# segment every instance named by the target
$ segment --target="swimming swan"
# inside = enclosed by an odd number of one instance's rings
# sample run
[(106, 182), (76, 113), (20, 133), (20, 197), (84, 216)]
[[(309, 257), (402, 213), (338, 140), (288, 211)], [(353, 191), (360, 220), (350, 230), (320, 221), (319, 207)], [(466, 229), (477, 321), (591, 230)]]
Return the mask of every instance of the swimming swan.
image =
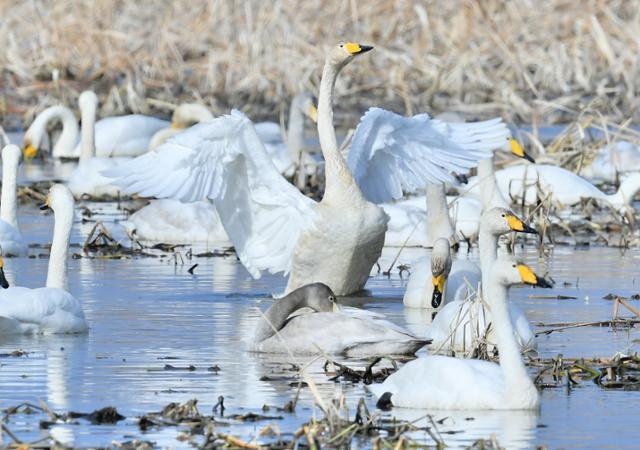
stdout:
[(85, 195), (93, 197), (109, 196), (114, 197), (118, 196), (120, 189), (111, 184), (111, 180), (100, 173), (104, 170), (112, 168), (130, 159), (119, 157), (96, 157), (95, 136), (95, 120), (98, 98), (92, 91), (84, 91), (79, 98), (79, 106), (82, 114), (81, 143), (82, 149), (79, 160), (78, 165), (69, 177), (68, 187), (77, 199)]
[(2, 187), (0, 201), (0, 246), (2, 250), (2, 254), (6, 256), (23, 256), (27, 254), (27, 245), (19, 229), (17, 218), (17, 178), (18, 168), (22, 155), (20, 149), (15, 145), (6, 145), (2, 150)]
[[(145, 153), (148, 148), (150, 140), (157, 131), (168, 126), (169, 122), (154, 117), (134, 114), (129, 115), (110, 117), (99, 120), (95, 125), (95, 135), (96, 155), (101, 157), (124, 156), (132, 157)], [(77, 120), (72, 110), (62, 105), (50, 107), (38, 114), (24, 135), (24, 158), (33, 158), (39, 150), (49, 122), (55, 120), (61, 120), (63, 125), (62, 131), (52, 150), (52, 157), (57, 158), (79, 158), (81, 151), (79, 141), (79, 129)]]
[[(196, 125), (153, 152), (142, 156), (107, 173), (127, 192), (136, 192), (144, 196), (169, 197), (187, 201), (196, 201), (207, 197), (213, 200), (222, 222), (243, 265), (257, 279), (262, 271), (290, 273), (286, 293), (313, 282), (324, 282), (338, 295), (345, 295), (362, 289), (383, 248), (387, 217), (381, 208), (366, 200), (338, 148), (333, 125), (333, 101), (335, 81), (340, 70), (356, 57), (372, 48), (354, 43), (343, 43), (332, 48), (327, 55), (320, 87), (318, 111), (318, 131), (325, 162), (326, 187), (323, 199), (318, 203), (303, 195), (279, 174), (270, 160), (251, 123), (243, 114), (237, 111), (206, 124)], [(437, 121), (429, 121), (428, 126), (430, 140), (423, 142), (417, 140), (392, 148), (399, 152), (410, 148), (412, 154), (398, 156), (403, 162), (402, 167), (395, 165), (391, 158), (386, 158), (389, 170), (413, 170), (407, 178), (396, 177), (400, 191), (406, 178), (414, 186), (451, 180), (450, 171), (466, 171), (485, 155), (478, 147), (483, 147), (482, 136), (469, 136), (457, 128), (448, 127)], [(425, 122), (388, 114), (409, 121), (414, 134), (425, 126)], [(371, 149), (355, 149), (362, 162)], [(377, 168), (381, 168), (383, 158), (377, 160)], [(433, 137), (434, 130), (441, 132)]]
[[(414, 336), (392, 323), (355, 308), (348, 308), (349, 311), (341, 311), (337, 305), (335, 296), (329, 287), (321, 283), (314, 283), (294, 290), (286, 296), (277, 300), (261, 317), (257, 326), (252, 346), (253, 351), (271, 353), (318, 354), (321, 350), (329, 354), (338, 354), (351, 357), (363, 357), (381, 355), (412, 355), (428, 342)], [(315, 312), (298, 315), (289, 319), (291, 314), (304, 307), (312, 308)]]
[[(468, 351), (477, 337), (482, 337), (490, 343), (495, 343), (496, 337), (494, 333), (495, 327), (488, 327), (492, 320), (492, 315), (475, 292), (473, 296), (465, 299), (459, 298), (445, 304), (435, 318), (428, 333), (428, 337), (433, 340), (430, 348), (443, 351)], [(500, 236), (510, 232), (517, 232), (537, 234), (535, 230), (527, 225), (510, 210), (496, 207), (485, 212), (482, 216), (479, 238), (480, 270), (482, 286), (486, 285), (489, 281), (490, 270), (497, 258), (498, 240)], [(510, 309), (510, 315), (514, 328), (516, 342), (522, 350), (532, 349), (536, 348), (535, 336), (531, 326), (523, 311), (513, 304)], [(479, 279), (474, 278), (475, 287), (477, 288)], [(449, 288), (445, 285), (445, 292)]]
[(535, 409), (539, 407), (540, 400), (536, 387), (529, 377), (513, 335), (513, 328), (509, 315), (508, 286), (521, 283), (546, 287), (546, 282), (540, 278), (527, 266), (510, 258), (497, 260), (493, 265), (488, 276), (489, 282), (485, 286), (487, 300), (493, 313), (495, 330), (500, 358), (500, 364), (480, 360), (462, 359), (444, 356), (428, 356), (419, 358), (406, 364), (382, 383), (367, 386), (379, 399), (378, 404), (381, 408), (387, 406), (433, 409)]
[(54, 212), (54, 230), (47, 276), (46, 287), (33, 289), (22, 287), (11, 287), (0, 291), (0, 334), (75, 333), (87, 332), (88, 326), (80, 302), (67, 291), (67, 257), (70, 237), (74, 216), (74, 201), (71, 193), (65, 185), (56, 184), (51, 187), (45, 203), (42, 208), (51, 208)]

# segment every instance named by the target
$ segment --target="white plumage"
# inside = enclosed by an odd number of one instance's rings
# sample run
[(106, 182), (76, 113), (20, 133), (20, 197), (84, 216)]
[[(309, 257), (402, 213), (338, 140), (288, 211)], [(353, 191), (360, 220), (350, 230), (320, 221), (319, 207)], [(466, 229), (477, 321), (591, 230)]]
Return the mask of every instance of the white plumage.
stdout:
[(539, 405), (539, 394), (528, 375), (513, 337), (513, 331), (508, 311), (507, 296), (507, 287), (512, 284), (524, 282), (537, 285), (538, 279), (529, 268), (509, 258), (494, 262), (490, 276), (490, 282), (486, 287), (488, 300), (492, 308), (498, 341), (500, 364), (482, 361), (439, 356), (430, 356), (422, 357), (408, 363), (382, 383), (369, 386), (370, 390), (378, 397), (388, 394), (391, 405), (399, 407), (437, 409), (536, 409)]
[(22, 287), (11, 287), (0, 291), (0, 334), (21, 333), (78, 333), (87, 331), (88, 327), (80, 302), (67, 291), (67, 253), (74, 215), (73, 196), (66, 186), (57, 184), (50, 189), (46, 203), (54, 212), (54, 231), (51, 249), (46, 287), (34, 289)]
[(477, 165), (479, 159), (486, 158), (489, 151), (505, 146), (510, 134), (506, 125), (500, 118), (474, 123), (448, 123), (432, 118), (427, 114), (421, 114), (411, 117), (406, 117), (378, 108), (371, 108), (362, 118), (356, 130), (348, 157), (348, 163), (360, 188), (367, 199), (375, 203), (381, 203), (401, 198), (405, 192), (412, 192), (432, 183), (452, 182), (453, 178), (450, 172), (464, 172)]
[(17, 218), (17, 175), (21, 153), (20, 149), (17, 146), (9, 144), (2, 149), (2, 187), (0, 203), (0, 247), (3, 255), (8, 256), (22, 256), (27, 254), (27, 245), (19, 229)]
[[(332, 120), (332, 99), (335, 80), (342, 67), (366, 48), (355, 44), (347, 47), (341, 44), (328, 53), (320, 89), (318, 112), (318, 129), (322, 151), (325, 158), (326, 184), (325, 195), (320, 203), (316, 203), (303, 195), (283, 178), (275, 168), (249, 120), (237, 111), (206, 124), (200, 124), (177, 136), (154, 152), (140, 157), (108, 173), (126, 192), (137, 192), (141, 195), (192, 201), (208, 198), (214, 201), (222, 222), (242, 262), (255, 278), (263, 271), (290, 273), (287, 292), (312, 282), (322, 282), (330, 286), (338, 296), (361, 290), (382, 249), (387, 219), (383, 210), (365, 199), (337, 147)], [(480, 156), (457, 145), (453, 150), (441, 146), (434, 149), (425, 147), (420, 164), (433, 180), (447, 180), (449, 170), (467, 170)]]

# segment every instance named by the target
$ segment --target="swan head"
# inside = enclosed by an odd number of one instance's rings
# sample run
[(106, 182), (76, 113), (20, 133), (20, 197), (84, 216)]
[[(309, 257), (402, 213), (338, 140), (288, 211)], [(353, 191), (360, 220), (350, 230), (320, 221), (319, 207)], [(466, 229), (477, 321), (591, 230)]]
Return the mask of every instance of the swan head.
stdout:
[(514, 155), (520, 158), (524, 159), (533, 163), (536, 161), (525, 151), (523, 147), (519, 142), (519, 141), (512, 137), (509, 137), (507, 146), (510, 152)]
[(431, 256), (431, 265), (433, 289), (431, 304), (432, 308), (438, 308), (442, 303), (446, 282), (451, 269), (451, 263), (450, 244), (449, 240), (440, 237), (434, 244)]
[(338, 310), (338, 307), (336, 303), (336, 297), (332, 290), (328, 286), (323, 283), (312, 283), (299, 288), (294, 291), (290, 294), (299, 297), (304, 306), (306, 306), (318, 312), (334, 312)]
[(74, 200), (73, 195), (67, 186), (62, 184), (54, 184), (49, 190), (45, 200), (44, 204), (40, 206), (40, 210), (45, 210), (50, 209), (54, 211), (60, 211), (69, 207), (73, 208)]
[(210, 121), (214, 119), (213, 115), (206, 106), (198, 103), (183, 103), (174, 110), (172, 116), (171, 128), (180, 129), (185, 129), (197, 123)]
[(81, 93), (78, 99), (78, 104), (81, 111), (91, 108), (95, 110), (98, 104), (98, 97), (94, 92), (90, 90), (86, 90)]
[(9, 284), (7, 280), (6, 279), (4, 272), (4, 262), (2, 256), (0, 256), (0, 286), (5, 289), (9, 288)]
[(29, 128), (25, 134), (23, 138), (23, 151), (22, 149), (23, 156), (26, 161), (30, 161), (37, 156), (38, 150), (41, 144), (42, 134), (34, 132), (35, 129)]
[(317, 101), (314, 96), (314, 95), (309, 92), (303, 92), (298, 94), (293, 98), (292, 103), (292, 108), (296, 108), (315, 123), (317, 123), (318, 116), (317, 107)]
[(527, 265), (522, 262), (510, 257), (506, 257), (496, 260), (492, 268), (492, 273), (502, 285), (509, 286), (519, 284), (525, 284), (545, 288), (552, 288), (552, 284), (543, 277), (538, 275)]
[(353, 42), (340, 42), (330, 50), (327, 55), (327, 63), (334, 65), (339, 69), (347, 64), (357, 56), (367, 52), (373, 49), (373, 47)]
[(496, 236), (505, 234), (512, 231), (531, 234), (538, 234), (536, 230), (526, 224), (511, 210), (505, 208), (495, 207), (483, 213), (481, 220), (481, 228), (489, 229), (491, 233)]

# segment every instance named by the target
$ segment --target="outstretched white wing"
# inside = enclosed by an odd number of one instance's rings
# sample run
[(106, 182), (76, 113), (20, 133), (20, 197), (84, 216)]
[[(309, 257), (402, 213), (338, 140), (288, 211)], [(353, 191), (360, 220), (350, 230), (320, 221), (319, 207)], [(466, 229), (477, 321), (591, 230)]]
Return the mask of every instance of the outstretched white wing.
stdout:
[(230, 115), (197, 125), (169, 140), (154, 152), (150, 152), (105, 173), (126, 192), (162, 198), (172, 198), (187, 202), (209, 198), (214, 201), (222, 223), (233, 244), (242, 263), (256, 279), (264, 269), (272, 273), (289, 271), (294, 248), (301, 232), (311, 225), (314, 215), (314, 201), (303, 195), (279, 174), (268, 156), (249, 119), (243, 113), (233, 110)]
[(449, 123), (433, 119), (427, 114), (406, 117), (378, 108), (371, 108), (362, 118), (356, 130), (348, 157), (348, 164), (354, 175), (356, 181), (367, 199), (375, 203), (381, 203), (401, 198), (404, 192), (412, 192), (423, 187), (427, 184), (454, 181), (451, 172), (467, 173), (468, 169), (476, 166), (479, 160), (490, 156), (487, 152), (505, 146), (510, 133), (501, 118), (475, 123)]

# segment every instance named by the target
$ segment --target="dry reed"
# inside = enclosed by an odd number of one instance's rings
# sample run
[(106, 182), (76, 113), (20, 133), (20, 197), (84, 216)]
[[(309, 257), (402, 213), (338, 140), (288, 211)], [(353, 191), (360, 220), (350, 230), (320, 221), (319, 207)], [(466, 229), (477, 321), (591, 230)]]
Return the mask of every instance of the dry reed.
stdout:
[(341, 104), (338, 111), (350, 127), (363, 109), (375, 104), (402, 112), (457, 110), (474, 117), (498, 114), (511, 121), (546, 123), (566, 120), (596, 95), (604, 99), (601, 112), (615, 121), (638, 117), (640, 13), (637, 3), (623, 0), (544, 0), (466, 0), (413, 2), (378, 0), (364, 2), (340, 0), (206, 1), (99, 0), (23, 1), (0, 0), (1, 94), (0, 109), (5, 125), (16, 125), (6, 117), (30, 119), (34, 112), (59, 101), (74, 104), (78, 92), (90, 86), (101, 94), (103, 115), (134, 111), (151, 113), (163, 102), (176, 103), (183, 100), (203, 100), (216, 114), (238, 106), (256, 118), (278, 118), (278, 112), (292, 93), (317, 88), (325, 46), (342, 38), (374, 44), (377, 50), (351, 66), (338, 85)]

